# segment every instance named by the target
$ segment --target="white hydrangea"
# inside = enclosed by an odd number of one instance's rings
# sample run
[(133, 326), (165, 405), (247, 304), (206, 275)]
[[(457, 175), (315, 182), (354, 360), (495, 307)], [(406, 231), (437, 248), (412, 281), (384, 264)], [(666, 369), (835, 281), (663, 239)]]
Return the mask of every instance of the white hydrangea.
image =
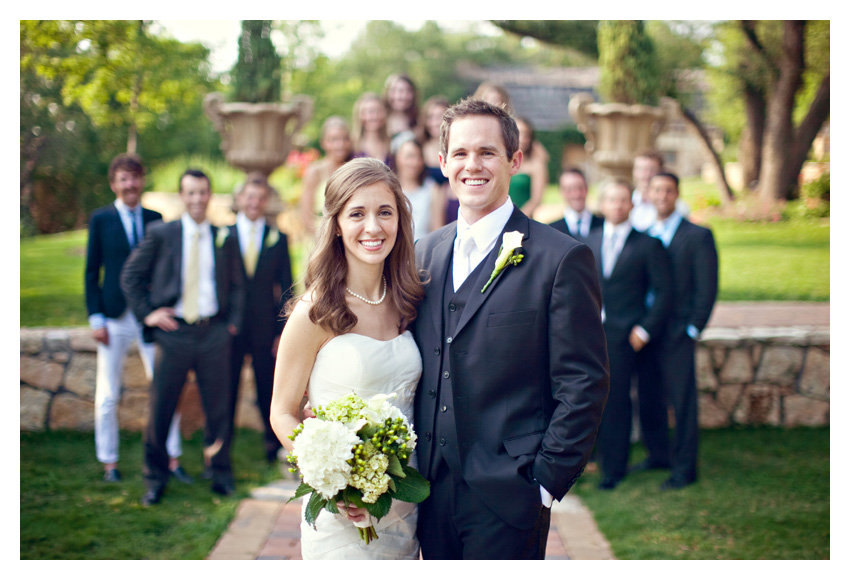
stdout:
[(311, 418), (304, 422), (303, 429), (294, 440), (293, 454), (297, 459), (297, 464), (305, 483), (317, 491), (326, 499), (330, 499), (349, 484), (351, 468), (347, 461), (353, 458), (353, 447), (359, 444), (360, 440), (355, 431), (336, 421), (327, 421)]

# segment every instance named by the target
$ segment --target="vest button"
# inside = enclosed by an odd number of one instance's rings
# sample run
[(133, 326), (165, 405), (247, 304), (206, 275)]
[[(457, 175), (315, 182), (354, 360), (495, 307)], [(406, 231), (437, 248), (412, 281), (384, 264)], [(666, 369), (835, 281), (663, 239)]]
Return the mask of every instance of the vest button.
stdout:
[(433, 390), (429, 390), (428, 394), (431, 399), (432, 397), (432, 399), (436, 398), (436, 392)]
[(439, 441), (439, 443), (441, 446), (445, 446), (447, 443), (446, 439), (441, 437)]
[(430, 432), (426, 432), (424, 436), (426, 441), (431, 441), (432, 437), (432, 435)]
[(447, 379), (450, 378), (450, 374), (449, 371), (444, 371), (443, 374), (443, 378)]
[(447, 405), (446, 407), (445, 405), (441, 407), (441, 412), (445, 413), (446, 411), (447, 413)]
[(450, 303), (448, 307), (448, 308), (450, 312), (454, 312), (458, 309), (457, 308), (456, 304), (452, 303)]
[(452, 343), (452, 337), (448, 337), (446, 340), (447, 345)]
[(439, 356), (441, 351), (439, 347), (435, 347), (434, 352), (435, 356)]

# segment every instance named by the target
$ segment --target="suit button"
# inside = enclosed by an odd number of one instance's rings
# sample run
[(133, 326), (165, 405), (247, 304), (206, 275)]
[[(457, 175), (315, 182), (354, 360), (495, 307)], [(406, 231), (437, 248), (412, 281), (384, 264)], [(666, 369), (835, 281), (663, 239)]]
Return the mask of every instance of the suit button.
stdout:
[(432, 397), (432, 399), (436, 398), (436, 392), (433, 390), (429, 390), (428, 394), (431, 399)]
[(439, 441), (439, 443), (441, 446), (445, 446), (447, 443), (446, 439), (441, 437)]
[(446, 407), (445, 405), (441, 407), (441, 412), (445, 413), (446, 411), (447, 413), (447, 405)]
[(444, 371), (443, 374), (443, 378), (447, 379), (450, 378), (450, 374), (449, 371)]
[(430, 432), (426, 432), (424, 436), (426, 441), (431, 441), (432, 437), (432, 435)]
[(439, 356), (441, 351), (439, 347), (435, 347), (434, 352), (435, 356)]
[(452, 337), (448, 337), (446, 340), (447, 345), (452, 343)]
[(448, 308), (450, 312), (454, 312), (457, 310), (457, 306), (453, 303), (450, 303), (448, 307)]

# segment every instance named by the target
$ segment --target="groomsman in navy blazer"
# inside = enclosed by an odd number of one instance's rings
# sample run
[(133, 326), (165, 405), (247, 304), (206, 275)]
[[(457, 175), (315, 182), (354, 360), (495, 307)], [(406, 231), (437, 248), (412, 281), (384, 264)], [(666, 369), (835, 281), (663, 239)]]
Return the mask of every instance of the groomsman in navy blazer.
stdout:
[(239, 270), (238, 247), (228, 228), (219, 228), (210, 224), (206, 215), (211, 196), (209, 179), (202, 171), (188, 169), (180, 179), (180, 197), (186, 209), (180, 219), (152, 227), (142, 242), (126, 263), (121, 275), (121, 287), (137, 318), (144, 322), (146, 339), (156, 342), (157, 350), (151, 393), (151, 409), (144, 440), (144, 476), (147, 489), (141, 504), (149, 506), (160, 502), (170, 475), (164, 443), (169, 423), (176, 409), (189, 369), (194, 370), (204, 413), (208, 438), (205, 442), (204, 458), (211, 470), (212, 492), (228, 496), (235, 491), (230, 457), (231, 425), (229, 408), (230, 392), (230, 358), (232, 338), (241, 328), (244, 303), (243, 279)]
[(548, 225), (579, 240), (587, 237), (592, 230), (602, 226), (603, 218), (590, 212), (586, 205), (588, 190), (585, 174), (579, 169), (570, 167), (563, 170), (559, 179), (559, 186), (562, 197), (565, 203), (564, 217)]
[[(119, 456), (119, 432), (118, 407), (120, 402), (124, 361), (129, 348), (136, 342), (148, 379), (152, 374), (154, 345), (143, 343), (141, 325), (127, 305), (119, 283), (121, 270), (131, 251), (141, 240), (148, 225), (163, 218), (161, 214), (141, 206), (140, 202), (145, 182), (145, 172), (142, 160), (136, 155), (122, 154), (113, 158), (108, 171), (109, 184), (116, 197), (115, 202), (94, 211), (90, 218), (85, 277), (85, 296), (90, 326), (97, 344), (97, 369), (95, 389), (95, 441), (97, 458), (104, 466), (104, 481), (115, 482), (122, 480), (117, 467)], [(167, 442), (171, 471), (181, 481), (192, 482), (178, 463), (182, 450), (179, 428), (179, 415), (174, 416)]]
[(264, 454), (269, 463), (276, 461), (281, 444), (270, 425), (270, 409), (276, 353), (284, 323), (281, 313), (282, 306), (291, 298), (293, 283), (287, 237), (272, 224), (266, 222), (265, 213), (270, 193), (269, 184), (262, 174), (250, 175), (236, 197), (238, 212), (235, 225), (230, 226), (231, 235), (237, 238), (240, 250), (241, 271), (245, 288), (245, 308), (244, 325), (233, 341), (231, 380), (231, 422), (235, 419), (241, 373), (246, 353), (250, 354), (256, 390), (256, 401), (264, 426)]
[[(597, 440), (597, 458), (602, 474), (600, 489), (613, 489), (626, 475), (627, 471), (632, 421), (631, 380), (637, 365), (637, 355), (650, 343), (660, 339), (669, 311), (672, 290), (669, 257), (660, 241), (635, 230), (629, 222), (629, 214), (632, 208), (631, 185), (623, 180), (613, 180), (603, 186), (600, 199), (600, 209), (605, 220), (603, 227), (593, 230), (584, 241), (592, 250), (596, 259), (602, 294), (602, 318), (606, 336), (610, 368), (610, 389)], [(654, 298), (649, 305), (646, 298), (650, 292)]]
[(649, 197), (657, 211), (657, 222), (646, 232), (662, 241), (670, 256), (673, 288), (672, 310), (659, 346), (662, 380), (668, 403), (674, 411), (675, 425), (672, 454), (671, 477), (662, 485), (662, 489), (675, 489), (689, 485), (697, 480), (698, 424), (698, 401), (695, 362), (695, 351), (698, 338), (708, 322), (716, 299), (718, 284), (718, 256), (712, 232), (706, 228), (693, 224), (678, 211), (679, 183), (676, 174), (661, 172), (650, 178)]

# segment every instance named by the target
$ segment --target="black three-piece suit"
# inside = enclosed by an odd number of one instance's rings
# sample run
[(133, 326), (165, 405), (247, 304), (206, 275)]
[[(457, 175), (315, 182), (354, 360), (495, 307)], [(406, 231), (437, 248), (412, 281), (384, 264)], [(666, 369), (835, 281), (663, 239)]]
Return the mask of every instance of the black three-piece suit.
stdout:
[[(430, 275), (413, 332), (423, 357), (423, 371), (416, 394), (415, 411), (419, 468), (432, 483), (432, 495), (420, 508), (418, 534), (425, 558), (496, 558), (543, 557), (533, 550), (545, 546), (550, 511), (541, 504), (540, 484), (558, 500), (564, 496), (580, 475), (590, 455), (608, 391), (607, 355), (601, 322), (599, 286), (590, 249), (550, 227), (530, 220), (515, 207), (504, 230), (522, 232), (521, 264), (508, 266), (482, 294), (501, 246), (499, 242), (455, 293), (452, 280), (453, 247), (458, 225), (454, 222), (424, 237), (416, 245), (417, 265)], [(467, 544), (458, 552), (444, 539), (447, 529), (440, 522), (457, 511), (495, 514), (475, 526)], [(543, 533), (542, 546), (523, 549)]]
[[(632, 421), (632, 407), (630, 395), (631, 380), (636, 369), (637, 355), (629, 342), (629, 336), (636, 325), (640, 326), (650, 335), (650, 345), (660, 340), (670, 311), (672, 289), (669, 257), (660, 241), (631, 228), (608, 278), (603, 275), (602, 249), (604, 237), (604, 228), (597, 228), (584, 240), (594, 253), (599, 274), (605, 318), (604, 322), (610, 365), (610, 390), (597, 440), (597, 452), (603, 478), (617, 481), (623, 478), (627, 471)], [(651, 306), (647, 305), (647, 294), (654, 296)], [(663, 427), (666, 436), (666, 412)]]
[[(239, 334), (234, 338), (232, 348), (231, 387), (231, 399), (230, 404), (231, 422), (234, 420), (241, 372), (246, 354), (250, 354), (256, 387), (257, 405), (264, 424), (264, 436), (266, 457), (270, 460), (274, 458), (281, 445), (270, 424), (270, 407), (272, 394), (275, 359), (272, 348), (275, 339), (281, 335), (284, 323), (281, 311), (284, 304), (291, 298), (293, 285), (287, 237), (275, 228), (266, 225), (262, 235), (262, 240), (253, 277), (248, 276), (241, 251), (238, 256), (239, 268), (245, 289), (244, 322)], [(238, 227), (234, 224), (230, 228), (231, 236), (239, 242)]]
[[(232, 433), (229, 409), (230, 391), (230, 357), (232, 336), (227, 327), (242, 327), (244, 300), (243, 278), (240, 270), (239, 249), (234, 236), (223, 237), (215, 226), (210, 226), (218, 313), (192, 324), (178, 319), (180, 324), (177, 330), (170, 332), (145, 326), (146, 339), (157, 343), (157, 351), (151, 393), (151, 411), (145, 435), (145, 457), (144, 476), (149, 489), (161, 494), (170, 474), (164, 445), (169, 423), (176, 408), (189, 370), (194, 368), (206, 421), (206, 432), (212, 436), (213, 443), (205, 448), (204, 455), (212, 470), (213, 485), (220, 489), (234, 486), (229, 451)], [(153, 225), (144, 239), (126, 262), (121, 278), (121, 286), (133, 311), (140, 321), (158, 307), (175, 307), (182, 294), (182, 263), (183, 229), (181, 220)]]

